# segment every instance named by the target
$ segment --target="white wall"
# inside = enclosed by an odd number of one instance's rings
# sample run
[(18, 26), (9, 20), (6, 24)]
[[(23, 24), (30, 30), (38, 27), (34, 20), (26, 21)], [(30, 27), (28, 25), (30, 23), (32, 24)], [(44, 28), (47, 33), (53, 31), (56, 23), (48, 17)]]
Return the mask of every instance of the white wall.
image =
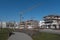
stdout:
[(6, 28), (6, 22), (2, 22), (2, 28)]
[(39, 22), (39, 27), (41, 27), (41, 26), (46, 24), (44, 24), (45, 20), (44, 22), (43, 20)]
[(5, 28), (6, 28), (6, 22), (0, 22), (0, 27)]

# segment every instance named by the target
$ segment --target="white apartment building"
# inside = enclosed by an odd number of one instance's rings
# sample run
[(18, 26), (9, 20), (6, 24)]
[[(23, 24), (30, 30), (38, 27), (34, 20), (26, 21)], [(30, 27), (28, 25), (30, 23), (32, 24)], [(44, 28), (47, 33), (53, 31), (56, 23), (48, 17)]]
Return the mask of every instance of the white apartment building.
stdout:
[(60, 29), (60, 16), (58, 15), (49, 15), (44, 17), (45, 24), (45, 28), (56, 29)]

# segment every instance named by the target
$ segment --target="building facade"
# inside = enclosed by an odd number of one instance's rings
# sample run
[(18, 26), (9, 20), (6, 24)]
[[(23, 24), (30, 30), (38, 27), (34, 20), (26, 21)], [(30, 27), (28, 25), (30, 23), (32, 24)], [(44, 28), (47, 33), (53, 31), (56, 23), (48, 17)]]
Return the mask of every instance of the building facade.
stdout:
[(49, 16), (45, 16), (44, 19), (45, 23), (44, 21), (45, 25), (45, 28), (57, 29), (60, 29), (60, 16), (56, 15), (47, 15)]
[(39, 28), (42, 28), (40, 29), (45, 28), (45, 21), (43, 20), (39, 22)]
[(16, 23), (14, 22), (6, 22), (6, 28), (15, 28), (16, 27)]
[(23, 29), (25, 28), (25, 22), (23, 20), (22, 23), (21, 21), (19, 25), (20, 27), (18, 28)]
[(20, 25), (20, 30), (22, 28), (23, 30), (23, 28), (27, 29), (31, 29), (39, 27), (38, 26), (38, 21), (34, 20), (26, 20), (28, 21), (21, 22)]
[(17, 22), (6, 22), (2, 21), (4, 22), (0, 22), (0, 28), (18, 28), (19, 27)]
[(0, 22), (0, 28), (6, 28), (6, 22)]
[(25, 24), (25, 27), (29, 29), (30, 28), (37, 28), (38, 26), (38, 21), (34, 20), (27, 20)]

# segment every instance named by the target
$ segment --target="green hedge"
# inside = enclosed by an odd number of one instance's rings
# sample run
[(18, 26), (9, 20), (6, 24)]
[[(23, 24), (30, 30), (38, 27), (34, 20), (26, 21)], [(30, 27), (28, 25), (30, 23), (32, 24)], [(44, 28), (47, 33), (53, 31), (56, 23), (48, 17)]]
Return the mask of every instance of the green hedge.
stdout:
[(0, 29), (0, 40), (7, 40), (9, 36), (9, 32), (12, 32), (13, 30), (14, 29), (3, 28), (4, 29)]

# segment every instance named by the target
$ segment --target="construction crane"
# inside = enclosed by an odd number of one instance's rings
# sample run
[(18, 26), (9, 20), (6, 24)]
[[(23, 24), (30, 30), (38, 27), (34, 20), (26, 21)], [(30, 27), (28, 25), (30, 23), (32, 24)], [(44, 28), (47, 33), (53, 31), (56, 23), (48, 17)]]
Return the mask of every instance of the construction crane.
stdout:
[[(20, 12), (20, 24), (22, 22), (23, 18), (23, 14), (27, 12), (27, 11), (31, 11), (35, 8), (41, 5), (40, 4), (39, 2), (38, 4), (31, 6), (33, 7), (27, 8), (27, 9)], [(33, 18), (35, 17), (31, 17), (31, 21)], [(21, 26), (20, 25), (20, 27), (21, 27)], [(25, 28), (25, 27), (24, 26), (24, 28)]]
[[(40, 3), (33, 5), (32, 7), (28, 8), (27, 9), (20, 12), (20, 22), (21, 22), (23, 18), (23, 14), (27, 12), (27, 11), (31, 11), (35, 8), (41, 5), (40, 4)], [(32, 20), (34, 17), (31, 17)]]
[(23, 12), (21, 12), (20, 15), (20, 22), (22, 22)]

